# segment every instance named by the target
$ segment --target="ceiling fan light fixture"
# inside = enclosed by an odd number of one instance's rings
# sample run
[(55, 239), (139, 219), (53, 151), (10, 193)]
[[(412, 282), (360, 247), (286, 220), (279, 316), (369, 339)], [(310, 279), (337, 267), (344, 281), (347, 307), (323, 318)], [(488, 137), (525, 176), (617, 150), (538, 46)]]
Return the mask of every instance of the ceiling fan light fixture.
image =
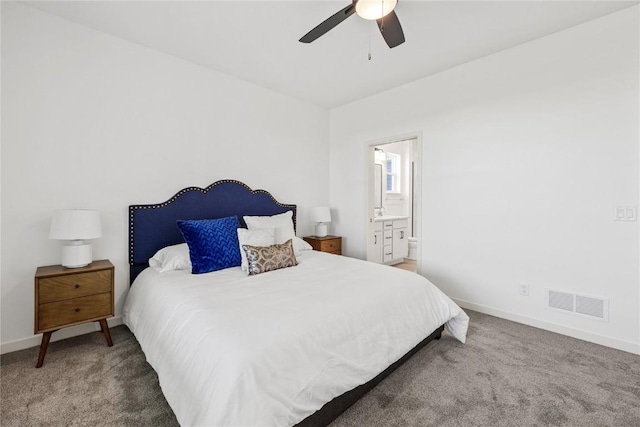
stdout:
[(358, 0), (355, 5), (356, 13), (365, 20), (377, 20), (385, 16), (393, 11), (397, 3), (397, 0)]
[(401, 24), (394, 10), (399, 0), (352, 0), (349, 4), (325, 20), (298, 40), (302, 43), (310, 43), (317, 39), (357, 12), (357, 14), (364, 19), (377, 21), (377, 25), (386, 43), (390, 48), (394, 48), (405, 42), (405, 39)]

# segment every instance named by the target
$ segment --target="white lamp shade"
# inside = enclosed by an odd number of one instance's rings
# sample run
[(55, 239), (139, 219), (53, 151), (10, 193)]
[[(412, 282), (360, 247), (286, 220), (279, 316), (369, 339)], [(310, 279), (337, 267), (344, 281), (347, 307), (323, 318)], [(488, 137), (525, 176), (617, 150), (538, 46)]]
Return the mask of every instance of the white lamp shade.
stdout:
[(92, 210), (71, 209), (73, 210), (59, 210), (55, 211), (51, 224), (49, 238), (59, 240), (78, 240), (93, 239), (101, 237), (101, 226), (99, 212)]
[(324, 223), (331, 222), (331, 215), (329, 207), (313, 207), (310, 212), (310, 218), (311, 222)]
[(397, 0), (358, 0), (355, 6), (357, 15), (367, 20), (375, 20), (379, 19), (393, 11), (397, 3)]

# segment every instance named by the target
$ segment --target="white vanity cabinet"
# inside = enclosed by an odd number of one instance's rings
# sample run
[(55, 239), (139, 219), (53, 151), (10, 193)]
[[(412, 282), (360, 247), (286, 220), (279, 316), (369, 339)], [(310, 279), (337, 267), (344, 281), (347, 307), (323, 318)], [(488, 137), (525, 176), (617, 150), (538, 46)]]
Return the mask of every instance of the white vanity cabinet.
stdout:
[(381, 221), (375, 221), (374, 225), (372, 238), (373, 240), (371, 244), (373, 248), (373, 256), (371, 261), (378, 263), (383, 263), (383, 225)]
[(403, 217), (383, 218), (375, 219), (373, 235), (375, 252), (375, 262), (379, 262), (391, 264), (402, 262), (404, 258), (408, 256), (408, 217)]
[(383, 221), (383, 239), (384, 243), (383, 250), (383, 262), (387, 263), (394, 259), (393, 246), (393, 221)]
[(408, 255), (408, 218), (401, 219), (394, 219), (392, 222), (392, 252), (391, 261), (403, 261)]

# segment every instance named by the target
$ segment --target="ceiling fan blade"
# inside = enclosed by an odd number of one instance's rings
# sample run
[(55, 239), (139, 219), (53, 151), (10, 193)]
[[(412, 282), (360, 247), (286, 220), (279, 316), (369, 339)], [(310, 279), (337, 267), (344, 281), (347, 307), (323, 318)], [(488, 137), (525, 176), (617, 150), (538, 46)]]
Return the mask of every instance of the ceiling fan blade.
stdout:
[(377, 22), (379, 28), (384, 39), (390, 48), (393, 48), (405, 42), (405, 39), (401, 24), (394, 10), (392, 11), (382, 18), (378, 19)]
[(310, 43), (323, 35), (343, 21), (350, 16), (355, 12), (355, 8), (353, 2), (321, 23), (302, 37), (299, 41), (305, 43)]

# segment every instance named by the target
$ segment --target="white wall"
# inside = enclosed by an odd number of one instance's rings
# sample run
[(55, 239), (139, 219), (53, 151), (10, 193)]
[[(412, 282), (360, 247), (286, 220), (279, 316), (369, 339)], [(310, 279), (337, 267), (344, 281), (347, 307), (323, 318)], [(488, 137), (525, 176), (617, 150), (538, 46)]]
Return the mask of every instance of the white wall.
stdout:
[[(343, 249), (347, 255), (364, 258), (366, 250), (365, 155), (368, 142), (422, 131), (423, 150), (421, 271), (440, 288), (468, 307), (631, 351), (640, 352), (639, 223), (612, 221), (615, 205), (637, 205), (639, 192), (639, 78), (638, 7), (634, 7), (452, 69), (331, 111), (331, 206), (341, 213), (334, 232), (344, 236)], [(544, 309), (544, 291), (546, 287), (610, 298), (610, 322), (604, 322)], [(530, 284), (530, 297), (517, 295), (519, 282)]]
[[(38, 343), (33, 334), (33, 276), (37, 266), (60, 263), (59, 242), (47, 240), (52, 211), (62, 208), (89, 208), (101, 211), (104, 237), (94, 242), (94, 259), (109, 258), (116, 267), (116, 312), (119, 316), (128, 289), (127, 236), (127, 208), (129, 204), (163, 202), (183, 187), (195, 185), (203, 187), (219, 179), (238, 179), (252, 187), (266, 189), (282, 202), (299, 204), (299, 235), (311, 234), (307, 207), (328, 204), (329, 118), (328, 111), (93, 30), (25, 6), (2, 2), (2, 197), (1, 339), (3, 352)], [(65, 336), (62, 331), (53, 338)]]

